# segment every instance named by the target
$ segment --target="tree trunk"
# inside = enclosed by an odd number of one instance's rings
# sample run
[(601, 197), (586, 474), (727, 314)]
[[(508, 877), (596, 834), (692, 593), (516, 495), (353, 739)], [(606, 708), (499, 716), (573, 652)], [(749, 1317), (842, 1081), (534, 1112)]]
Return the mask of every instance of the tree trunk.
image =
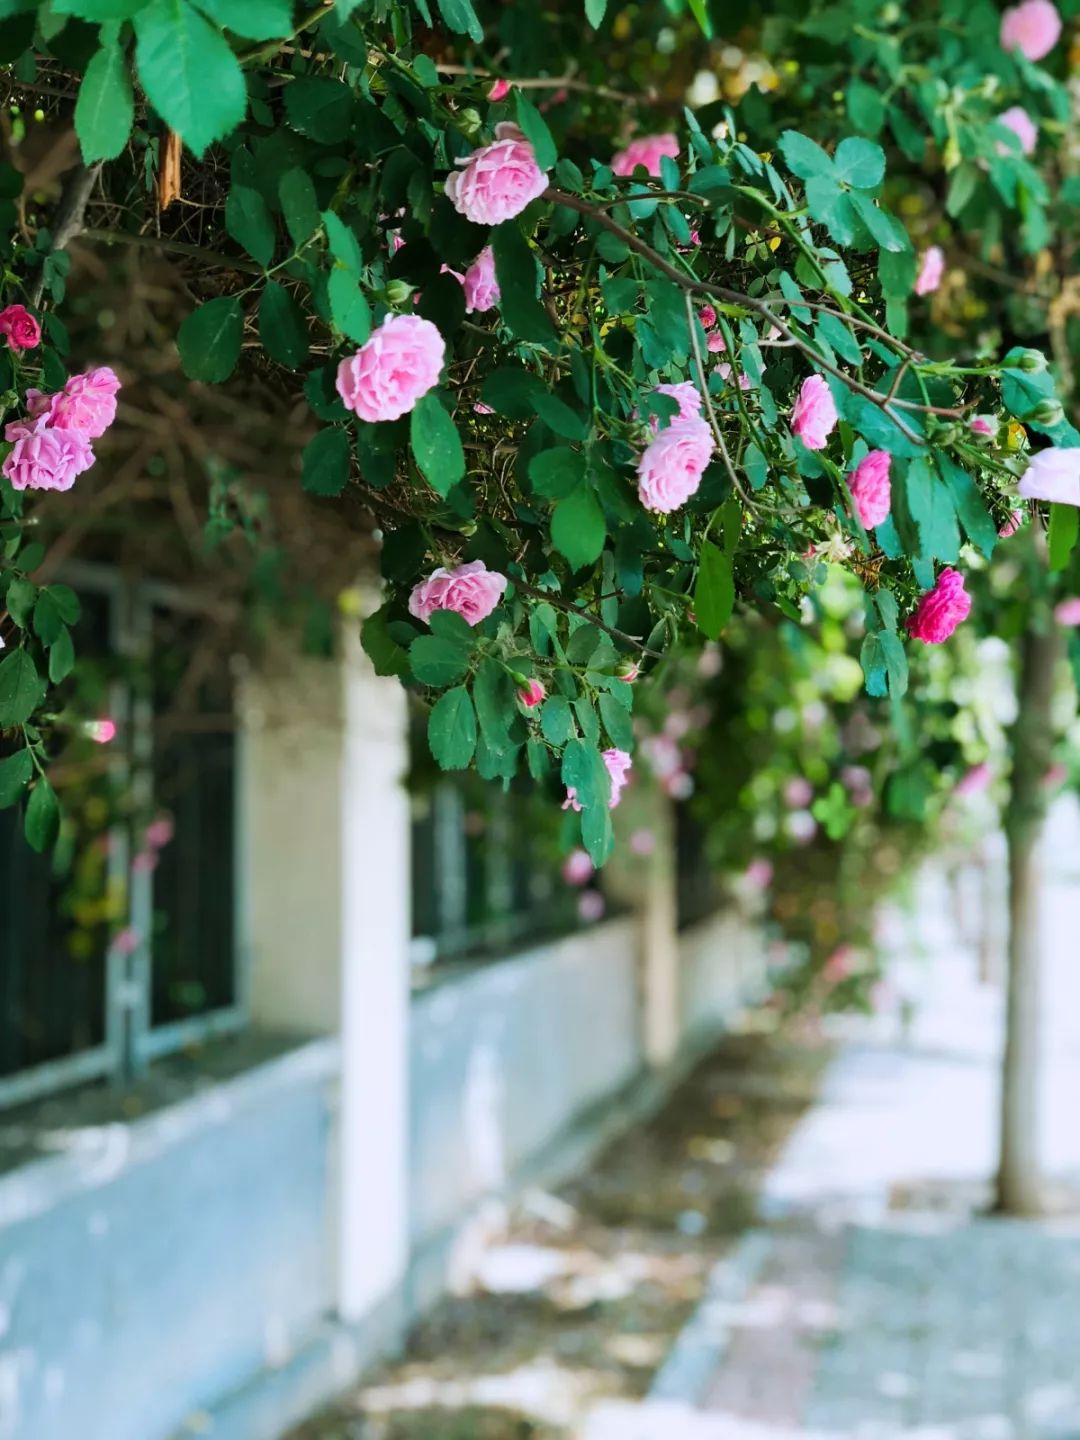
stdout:
[(1042, 1210), (1043, 1192), (1038, 1136), (1042, 954), (1039, 927), (1040, 876), (1035, 858), (1046, 809), (1045, 776), (1050, 766), (1053, 737), (1051, 715), (1055, 670), (1060, 651), (1059, 634), (1053, 626), (1045, 634), (1028, 630), (1022, 638), (1017, 718), (1011, 735), (1013, 764), (1010, 795), (1005, 817), (1009, 884), (1009, 919), (1006, 1027), (1000, 1106), (1000, 1154), (997, 1181), (997, 1210), (1010, 1215), (1035, 1215)]

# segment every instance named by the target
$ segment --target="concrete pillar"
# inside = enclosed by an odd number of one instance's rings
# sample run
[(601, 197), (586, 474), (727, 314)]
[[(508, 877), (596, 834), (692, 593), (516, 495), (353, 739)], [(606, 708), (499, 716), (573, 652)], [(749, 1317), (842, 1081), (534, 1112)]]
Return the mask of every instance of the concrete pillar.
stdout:
[(673, 804), (667, 796), (657, 791), (652, 806), (652, 827), (656, 842), (647, 860), (643, 881), (641, 919), (644, 1048), (647, 1062), (658, 1069), (670, 1064), (677, 1054), (681, 1037), (681, 1004), (677, 906), (675, 832)]

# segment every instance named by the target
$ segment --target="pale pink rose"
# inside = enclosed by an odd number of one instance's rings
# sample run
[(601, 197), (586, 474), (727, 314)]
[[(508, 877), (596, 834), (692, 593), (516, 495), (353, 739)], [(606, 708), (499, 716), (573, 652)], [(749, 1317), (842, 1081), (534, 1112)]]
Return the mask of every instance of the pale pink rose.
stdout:
[[(656, 388), (656, 393), (675, 399), (678, 405), (678, 412), (668, 423), (674, 423), (678, 420), (695, 420), (700, 418), (702, 405), (701, 395), (693, 381), (660, 384)], [(657, 416), (652, 416), (650, 424), (654, 432), (659, 429), (660, 422)]]
[(954, 787), (954, 795), (961, 798), (981, 793), (987, 789), (992, 779), (992, 769), (988, 762), (982, 762), (969, 768)]
[(80, 431), (89, 439), (100, 438), (114, 421), (117, 407), (116, 394), (121, 387), (119, 379), (110, 367), (99, 367), (69, 379), (61, 392), (49, 396), (32, 389), (27, 391), (27, 407), (33, 417), (43, 420), (48, 428)]
[(533, 708), (541, 704), (546, 695), (545, 686), (537, 679), (531, 678), (526, 685), (517, 689), (517, 697), (522, 706), (528, 709)]
[(854, 968), (854, 952), (851, 945), (840, 945), (829, 957), (823, 967), (823, 974), (825, 979), (832, 984), (836, 984), (850, 976)]
[(999, 538), (1010, 538), (1018, 532), (1022, 525), (1024, 520), (1024, 513), (1019, 510), (1013, 512), (1009, 518), (1001, 526), (998, 531)]
[(42, 331), (38, 321), (22, 304), (12, 304), (0, 311), (0, 335), (6, 339), (8, 346), (11, 350), (34, 349), (40, 344)]
[(114, 950), (118, 955), (126, 957), (135, 953), (140, 943), (140, 934), (134, 927), (129, 926), (118, 932), (113, 941)]
[(27, 489), (69, 491), (77, 477), (92, 466), (95, 458), (87, 435), (82, 431), (48, 427), (45, 419), (39, 419), (33, 426), (19, 422), (7, 425), (4, 438), (16, 443), (5, 459), (0, 471), (11, 483), (13, 488), (20, 491)]
[(510, 88), (509, 82), (504, 78), (500, 77), (493, 83), (488, 92), (487, 97), (489, 101), (497, 102), (503, 99), (509, 94)]
[(938, 644), (948, 639), (960, 623), (969, 616), (972, 606), (971, 596), (965, 590), (963, 576), (954, 569), (946, 568), (941, 573), (933, 589), (922, 596), (915, 612), (906, 622), (906, 627), (911, 636), (928, 644)]
[(804, 809), (808, 807), (813, 797), (814, 792), (811, 783), (803, 776), (791, 778), (784, 786), (783, 795), (785, 804), (791, 809)]
[(868, 453), (861, 461), (849, 478), (849, 487), (861, 523), (867, 531), (882, 523), (890, 514), (891, 498), (890, 467), (892, 459), (888, 452), (877, 450)]
[(653, 853), (656, 845), (656, 838), (654, 832), (646, 826), (633, 831), (629, 839), (629, 849), (634, 856), (644, 857)]
[(944, 276), (945, 258), (943, 250), (938, 245), (932, 245), (923, 253), (913, 292), (918, 296), (925, 296), (937, 290)]
[(817, 822), (811, 813), (806, 810), (792, 811), (787, 817), (784, 824), (785, 831), (792, 840), (801, 845), (810, 843), (817, 833), (818, 827)]
[(1025, 0), (1021, 3), (1003, 12), (1000, 30), (1000, 44), (1005, 51), (1017, 49), (1030, 61), (1040, 61), (1055, 47), (1062, 30), (1062, 21), (1054, 4), (1049, 0)]
[(718, 329), (709, 332), (706, 338), (706, 342), (707, 350), (711, 353), (722, 353), (726, 351), (726, 343), (722, 332)]
[[(1038, 127), (1025, 110), (1020, 106), (1012, 106), (997, 117), (997, 123), (1013, 132), (1019, 141), (1021, 153), (1026, 156), (1032, 155), (1036, 147), (1038, 136)], [(998, 155), (1007, 156), (1015, 152), (1004, 142), (998, 142), (996, 148)]]
[(985, 415), (977, 415), (969, 423), (969, 428), (972, 433), (985, 437), (994, 437), (997, 432), (997, 425), (994, 417)]
[(1055, 607), (1054, 618), (1059, 625), (1070, 627), (1080, 625), (1080, 597), (1072, 597), (1061, 602)]
[(445, 355), (445, 344), (437, 326), (420, 316), (395, 314), (386, 317), (369, 338), (352, 356), (341, 361), (337, 371), (336, 388), (344, 405), (367, 422), (395, 420), (411, 411), (419, 399), (437, 384)]
[(713, 436), (708, 423), (700, 418), (676, 420), (658, 433), (645, 449), (638, 462), (639, 496), (644, 507), (655, 513), (669, 513), (685, 503), (698, 489), (713, 452)]
[(1041, 450), (1032, 456), (1018, 487), (1018, 494), (1025, 499), (1042, 500), (1080, 506), (1080, 447), (1055, 447)]
[(492, 246), (487, 246), (467, 270), (463, 280), (466, 303), (466, 311), (470, 313), (487, 311), (495, 306), (500, 300), (500, 291), (496, 276)]
[(495, 413), (493, 408), (482, 401), (474, 402), (473, 409), (475, 413), (481, 415), (490, 415)]
[(693, 794), (695, 786), (692, 775), (684, 770), (680, 770), (664, 778), (662, 786), (666, 793), (673, 799), (681, 801), (687, 799)]
[(110, 717), (96, 720), (85, 722), (83, 729), (88, 738), (95, 743), (103, 745), (111, 743), (115, 738), (118, 732), (117, 723)]
[(456, 210), (475, 224), (497, 225), (518, 215), (547, 188), (547, 177), (537, 164), (533, 148), (516, 125), (505, 121), (495, 127), (496, 140), (457, 163), (461, 168), (446, 179), (445, 192)]
[(175, 826), (172, 817), (167, 815), (160, 815), (146, 829), (144, 840), (146, 845), (152, 849), (157, 850), (164, 848), (173, 840), (175, 832)]
[(763, 857), (758, 857), (749, 863), (743, 877), (746, 883), (750, 888), (761, 891), (767, 890), (772, 881), (774, 868), (771, 862)]
[[(727, 362), (723, 362), (716, 367), (719, 374), (724, 380), (730, 382), (733, 372), (733, 368), (731, 364)], [(744, 391), (748, 391), (751, 387), (751, 383), (749, 378), (745, 372), (741, 372), (738, 379), (739, 387)]]
[[(628, 774), (632, 766), (631, 756), (626, 752), (616, 748), (611, 748), (602, 752), (602, 758), (610, 778), (609, 808), (614, 809), (618, 805), (622, 790), (627, 782)], [(568, 786), (562, 808), (580, 811), (582, 807), (578, 801), (575, 787)]]
[(840, 773), (841, 782), (847, 791), (852, 804), (857, 808), (865, 809), (873, 802), (872, 774), (866, 767), (857, 765), (844, 766)]
[(611, 162), (611, 169), (615, 175), (623, 177), (631, 176), (637, 167), (643, 167), (651, 177), (659, 177), (661, 172), (661, 159), (665, 156), (675, 159), (679, 153), (679, 142), (673, 133), (664, 133), (639, 138), (630, 142), (623, 151), (616, 153)]
[(713, 328), (717, 322), (717, 313), (714, 307), (710, 304), (705, 304), (698, 309), (698, 318), (703, 328), (707, 331)]
[(723, 663), (721, 650), (718, 645), (713, 642), (708, 642), (704, 647), (698, 659), (696, 666), (697, 675), (704, 679), (712, 679), (721, 673)]
[(813, 374), (804, 381), (792, 411), (791, 422), (793, 431), (808, 449), (819, 450), (826, 446), (828, 437), (835, 426), (838, 418), (836, 407), (828, 385), (821, 375)]
[(451, 274), (463, 287), (465, 282), (465, 275), (461, 272), (455, 270), (444, 262), (440, 266), (440, 274)]
[(159, 859), (157, 852), (149, 850), (142, 850), (133, 857), (130, 867), (133, 874), (151, 873), (158, 867)]
[(570, 852), (563, 863), (561, 872), (564, 880), (568, 885), (579, 886), (586, 884), (592, 876), (595, 868), (591, 859), (584, 849), (578, 848)]
[(453, 610), (474, 626), (491, 614), (499, 603), (508, 583), (507, 578), (497, 572), (488, 571), (483, 560), (475, 560), (450, 569), (441, 566), (412, 590), (407, 607), (412, 615), (427, 624), (435, 610)]
[(580, 895), (577, 906), (579, 917), (586, 922), (596, 922), (603, 918), (606, 907), (603, 896), (596, 890), (587, 890)]

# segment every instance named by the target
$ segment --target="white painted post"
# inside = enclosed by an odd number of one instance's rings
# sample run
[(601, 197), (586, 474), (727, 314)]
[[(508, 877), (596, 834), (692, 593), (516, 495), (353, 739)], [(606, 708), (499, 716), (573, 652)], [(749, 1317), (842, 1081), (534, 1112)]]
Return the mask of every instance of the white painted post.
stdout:
[(677, 908), (675, 833), (673, 806), (669, 798), (657, 791), (653, 801), (652, 825), (656, 843), (647, 861), (642, 898), (641, 924), (644, 1046), (647, 1063), (662, 1069), (676, 1057), (681, 1037), (680, 975)]

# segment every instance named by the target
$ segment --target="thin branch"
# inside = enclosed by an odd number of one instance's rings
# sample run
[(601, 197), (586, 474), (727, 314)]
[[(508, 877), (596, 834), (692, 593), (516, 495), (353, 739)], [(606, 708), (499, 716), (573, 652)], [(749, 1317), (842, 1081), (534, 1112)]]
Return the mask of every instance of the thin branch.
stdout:
[[(723, 462), (734, 489), (748, 508), (753, 509), (753, 502), (740, 483), (718, 421), (709, 390), (695, 322), (692, 294), (688, 291), (684, 294), (688, 325), (699, 386), (715, 441), (721, 453)], [(730, 372), (735, 375), (733, 363)], [(739, 383), (736, 375), (735, 384)]]
[(215, 251), (183, 242), (163, 239), (156, 236), (117, 231), (87, 228), (80, 231), (81, 238), (92, 242), (108, 244), (118, 243), (138, 248), (152, 249), (196, 259), (216, 268), (225, 268), (261, 276), (265, 274), (264, 268), (256, 262), (237, 257), (224, 256)]
[(532, 598), (548, 602), (554, 606), (567, 612), (576, 614), (612, 637), (629, 645), (650, 658), (661, 659), (665, 658), (662, 653), (649, 648), (640, 639), (607, 624), (583, 608), (565, 600), (552, 592), (529, 585), (517, 577), (511, 577), (511, 581), (519, 592)]
[[(65, 182), (55, 218), (50, 253), (55, 254), (65, 250), (72, 239), (83, 233), (83, 224), (86, 208), (102, 167), (101, 161), (89, 166), (80, 165), (70, 174)], [(45, 284), (45, 268), (44, 262), (29, 292), (30, 305), (35, 308), (39, 307)]]

